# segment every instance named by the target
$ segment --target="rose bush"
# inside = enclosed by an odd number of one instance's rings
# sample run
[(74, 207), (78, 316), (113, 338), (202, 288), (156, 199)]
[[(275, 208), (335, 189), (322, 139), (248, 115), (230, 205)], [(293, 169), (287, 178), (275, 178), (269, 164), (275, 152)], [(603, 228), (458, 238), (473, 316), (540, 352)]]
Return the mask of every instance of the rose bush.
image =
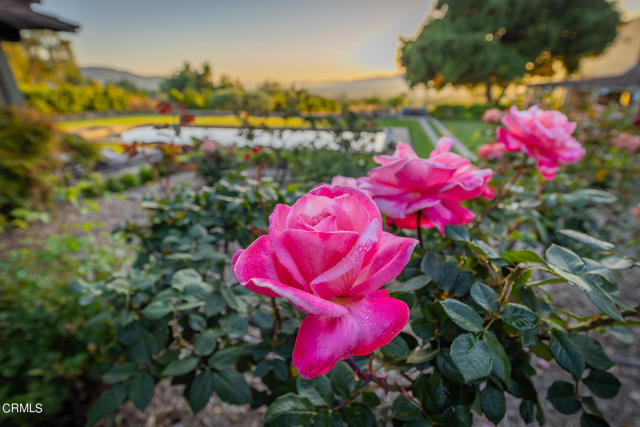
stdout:
[[(607, 425), (596, 398), (613, 398), (621, 388), (608, 350), (599, 344), (599, 335), (612, 332), (626, 340), (625, 328), (637, 323), (638, 308), (620, 297), (620, 277), (638, 261), (622, 255), (608, 239), (611, 228), (600, 216), (622, 202), (615, 195), (594, 187), (593, 168), (566, 165), (548, 153), (554, 148), (572, 146), (570, 133), (554, 129), (564, 140), (540, 139), (542, 145), (524, 150), (558, 160), (552, 167), (538, 156), (521, 162), (509, 153), (491, 165), (493, 170), (477, 168), (467, 159), (450, 152), (451, 142), (444, 139), (428, 159), (419, 159), (408, 145), (399, 145), (394, 155), (375, 156), (380, 165), (361, 178), (334, 177), (333, 185), (320, 185), (301, 197), (292, 185), (285, 191), (265, 179), (262, 183), (220, 180), (214, 188), (184, 189), (165, 199), (147, 199), (144, 204), (154, 212), (148, 224), (124, 227), (129, 236), (141, 239), (136, 265), (97, 283), (76, 283), (88, 302), (105, 301), (118, 337), (111, 364), (104, 369), (102, 379), (111, 386), (95, 404), (88, 422), (96, 422), (129, 398), (141, 410), (149, 404), (155, 384), (165, 378), (184, 386), (185, 397), (195, 413), (204, 408), (213, 393), (226, 402), (267, 408), (266, 425), (431, 425), (470, 426), (485, 419), (497, 424), (505, 417), (508, 394), (517, 403), (523, 421), (544, 423), (543, 397), (561, 414), (579, 414), (581, 425)], [(383, 231), (384, 220), (417, 222), (422, 214), (434, 228), (425, 231), (422, 248), (404, 230)], [(540, 366), (556, 365), (568, 373), (545, 390), (538, 389), (532, 380)], [(574, 310), (556, 295), (567, 287), (578, 304)], [(528, 164), (539, 163), (548, 177), (552, 169), (556, 179), (544, 181)], [(618, 158), (617, 148), (605, 145)], [(230, 280), (231, 269), (239, 283)]]

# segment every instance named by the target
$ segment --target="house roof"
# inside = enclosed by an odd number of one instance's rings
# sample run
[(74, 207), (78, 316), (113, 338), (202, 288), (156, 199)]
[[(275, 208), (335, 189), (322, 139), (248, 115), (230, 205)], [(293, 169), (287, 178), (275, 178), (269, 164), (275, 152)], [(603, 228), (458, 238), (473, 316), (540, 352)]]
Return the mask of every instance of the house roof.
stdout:
[(532, 87), (542, 87), (546, 88), (561, 87), (582, 87), (586, 88), (601, 87), (626, 89), (631, 88), (640, 88), (640, 60), (638, 63), (626, 72), (621, 75), (616, 76), (602, 77), (578, 80), (569, 80), (536, 84), (528, 85)]
[(56, 31), (60, 31), (75, 32), (79, 26), (61, 20), (55, 17), (31, 10), (31, 4), (41, 2), (38, 0), (0, 0), (0, 40), (15, 41), (20, 40), (20, 30), (25, 29), (48, 29)]

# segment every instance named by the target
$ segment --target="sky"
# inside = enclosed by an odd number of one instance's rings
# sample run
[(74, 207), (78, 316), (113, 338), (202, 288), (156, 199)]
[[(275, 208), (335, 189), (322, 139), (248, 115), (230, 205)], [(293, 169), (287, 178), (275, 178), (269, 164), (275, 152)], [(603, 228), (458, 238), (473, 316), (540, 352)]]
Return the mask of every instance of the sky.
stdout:
[[(217, 75), (224, 73), (248, 83), (257, 83), (267, 79), (281, 82), (347, 80), (395, 74), (399, 71), (396, 58), (399, 36), (412, 36), (417, 32), (433, 0), (141, 0), (44, 0), (34, 8), (82, 25), (77, 34), (64, 36), (72, 40), (77, 61), (82, 66), (106, 66), (145, 75), (165, 75), (177, 70), (185, 60), (197, 66), (208, 61)], [(630, 13), (640, 13), (640, 0), (621, 0)]]

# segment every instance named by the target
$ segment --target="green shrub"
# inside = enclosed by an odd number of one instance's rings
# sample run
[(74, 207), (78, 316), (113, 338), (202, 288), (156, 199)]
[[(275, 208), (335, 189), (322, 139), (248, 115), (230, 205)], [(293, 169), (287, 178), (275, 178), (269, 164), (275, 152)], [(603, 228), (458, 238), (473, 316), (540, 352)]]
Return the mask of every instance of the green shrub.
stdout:
[(43, 112), (50, 113), (54, 112), (61, 113), (77, 113), (87, 111), (126, 110), (129, 105), (129, 99), (132, 94), (112, 85), (103, 86), (97, 82), (83, 86), (67, 84), (62, 84), (54, 88), (41, 84), (34, 85), (24, 84), (20, 86), (28, 105)]
[(138, 178), (141, 185), (147, 183), (152, 182), (155, 180), (155, 176), (153, 170), (150, 166), (141, 166), (138, 172)]
[(61, 151), (68, 155), (69, 158), (67, 163), (74, 165), (81, 165), (87, 170), (91, 170), (94, 166), (101, 158), (101, 149), (99, 145), (88, 141), (80, 136), (72, 134), (62, 134), (60, 138)]
[[(95, 237), (63, 235), (46, 239), (40, 247), (30, 247), (10, 250), (0, 262), (0, 402), (43, 403), (44, 415), (0, 414), (0, 425), (30, 425), (47, 415), (59, 425), (77, 421), (72, 413), (59, 413), (63, 406), (67, 409), (76, 405), (81, 408), (99, 391), (96, 377), (93, 373), (115, 340), (109, 317), (98, 304), (88, 302), (73, 292), (69, 285), (73, 279), (94, 280), (106, 276), (121, 260), (122, 240), (109, 238), (109, 244), (97, 245)], [(75, 394), (79, 389), (86, 398), (81, 403)]]
[(135, 187), (139, 185), (139, 181), (137, 176), (131, 173), (123, 174), (120, 178), (120, 182), (123, 189), (126, 190)]
[(41, 207), (49, 198), (54, 181), (54, 172), (59, 165), (58, 156), (59, 146), (53, 123), (33, 110), (10, 108), (0, 109), (0, 183), (0, 214), (6, 215), (15, 208), (20, 207), (28, 208)]
[(122, 183), (118, 178), (112, 177), (108, 177), (104, 182), (104, 186), (107, 191), (112, 192), (119, 192), (123, 190), (124, 188)]

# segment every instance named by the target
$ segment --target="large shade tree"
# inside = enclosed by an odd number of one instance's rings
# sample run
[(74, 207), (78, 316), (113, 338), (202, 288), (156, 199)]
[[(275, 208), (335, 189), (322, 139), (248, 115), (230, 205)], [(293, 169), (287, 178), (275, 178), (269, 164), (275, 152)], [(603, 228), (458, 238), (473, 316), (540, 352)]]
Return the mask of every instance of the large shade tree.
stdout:
[(560, 62), (570, 74), (577, 70), (582, 57), (600, 54), (616, 36), (620, 15), (614, 3), (604, 0), (438, 0), (423, 29), (415, 39), (401, 39), (400, 60), (406, 71), (406, 78), (411, 86), (432, 81), (437, 88), (447, 84), (473, 86), (484, 83), (489, 103), (493, 101), (491, 89), (495, 84), (505, 89), (510, 82), (527, 74), (552, 75), (554, 63)]

